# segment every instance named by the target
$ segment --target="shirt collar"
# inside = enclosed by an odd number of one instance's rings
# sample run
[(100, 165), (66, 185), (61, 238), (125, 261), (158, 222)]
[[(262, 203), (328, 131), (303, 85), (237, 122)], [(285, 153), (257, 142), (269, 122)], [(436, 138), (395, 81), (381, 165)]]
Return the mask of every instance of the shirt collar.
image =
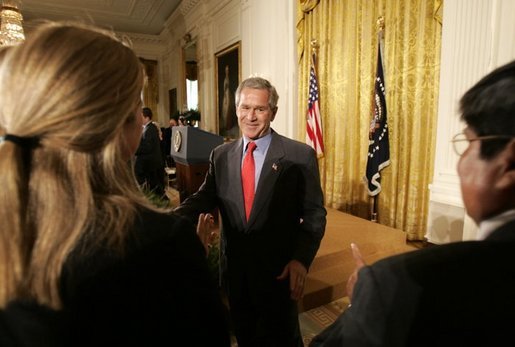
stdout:
[(479, 228), (478, 239), (483, 240), (487, 238), (491, 233), (506, 223), (512, 220), (515, 220), (515, 209), (511, 209), (479, 223)]
[(252, 141), (256, 143), (256, 151), (258, 151), (262, 153), (265, 153), (269, 146), (271, 142), (272, 131), (269, 128), (269, 132), (266, 135), (255, 140), (252, 140), (243, 135), (243, 153), (245, 153), (247, 148), (248, 143)]

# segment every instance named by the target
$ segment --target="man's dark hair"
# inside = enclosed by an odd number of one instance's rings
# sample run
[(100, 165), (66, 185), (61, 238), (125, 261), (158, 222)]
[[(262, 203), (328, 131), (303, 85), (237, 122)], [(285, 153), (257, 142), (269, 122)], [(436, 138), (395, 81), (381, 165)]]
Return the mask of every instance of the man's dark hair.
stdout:
[(144, 107), (142, 110), (144, 116), (150, 118), (148, 119), (152, 119), (153, 114), (151, 109), (147, 107)]
[[(515, 61), (512, 62), (498, 68), (487, 75), (478, 82), (464, 94), (460, 101), (461, 119), (465, 121), (468, 126), (477, 133), (478, 136), (497, 135), (515, 136)], [(492, 158), (502, 150), (510, 140), (508, 139), (481, 141), (481, 156), (487, 159)]]

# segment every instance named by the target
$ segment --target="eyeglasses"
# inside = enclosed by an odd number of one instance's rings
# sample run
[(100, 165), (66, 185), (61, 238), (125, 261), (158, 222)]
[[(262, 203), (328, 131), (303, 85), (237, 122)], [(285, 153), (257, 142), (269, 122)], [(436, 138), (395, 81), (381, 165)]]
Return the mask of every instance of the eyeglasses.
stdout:
[(240, 113), (244, 115), (246, 115), (252, 112), (253, 111), (258, 115), (262, 115), (266, 113), (269, 109), (269, 107), (268, 106), (264, 106), (252, 107), (248, 105), (240, 105), (238, 108), (240, 109)]
[(451, 141), (454, 150), (457, 155), (460, 156), (466, 151), (470, 144), (470, 142), (477, 141), (503, 140), (509, 140), (515, 138), (515, 136), (505, 135), (493, 135), (481, 136), (474, 138), (467, 138), (464, 133), (460, 133), (455, 135)]

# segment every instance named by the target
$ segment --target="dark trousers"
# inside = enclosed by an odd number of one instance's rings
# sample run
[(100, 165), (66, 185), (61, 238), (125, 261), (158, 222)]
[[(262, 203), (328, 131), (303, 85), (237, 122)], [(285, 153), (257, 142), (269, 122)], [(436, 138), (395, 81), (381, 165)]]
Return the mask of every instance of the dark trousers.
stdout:
[(164, 168), (160, 168), (156, 170), (147, 170), (140, 172), (136, 172), (137, 180), (140, 186), (146, 187), (146, 190), (151, 191), (159, 197), (163, 197), (165, 193), (164, 186)]
[(262, 291), (245, 278), (240, 278), (239, 280), (227, 281), (227, 291), (233, 328), (239, 347), (304, 347), (298, 319), (297, 303), (290, 299), (288, 281), (282, 281), (277, 288), (267, 288), (272, 290)]

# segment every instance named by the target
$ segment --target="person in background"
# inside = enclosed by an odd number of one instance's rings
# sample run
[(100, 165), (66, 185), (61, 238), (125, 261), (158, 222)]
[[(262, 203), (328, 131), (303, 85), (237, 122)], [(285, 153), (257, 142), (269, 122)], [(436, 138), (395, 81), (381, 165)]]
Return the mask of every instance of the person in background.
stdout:
[(464, 204), (467, 212), (479, 227), (479, 240), (453, 243), (428, 248), (384, 259), (366, 267), (356, 246), (352, 247), (357, 269), (348, 281), (348, 291), (352, 304), (335, 322), (312, 341), (310, 347), (372, 346), (515, 346), (515, 265), (515, 60), (491, 72), (465, 93), (460, 102), (462, 119), (466, 124), (464, 131), (452, 140), (459, 158), (458, 171)]
[(148, 346), (166, 345), (187, 346), (230, 346), (230, 340), (222, 302), (207, 263), (203, 246), (190, 222), (168, 211), (151, 205), (139, 188), (129, 162), (139, 145), (143, 121), (140, 97), (144, 81), (144, 73), (134, 52), (110, 32), (82, 24), (48, 22), (35, 28), (22, 44), (0, 51), (0, 183), (0, 222), (0, 339), (2, 345), (53, 346)]
[(303, 346), (298, 320), (297, 301), (301, 299), (308, 269), (315, 256), (325, 231), (326, 217), (316, 155), (313, 149), (305, 144), (283, 137), (271, 129), (270, 125), (276, 116), (278, 96), (275, 88), (265, 79), (256, 77), (243, 80), (236, 92), (236, 105), (239, 125), (243, 135), (239, 140), (215, 148), (211, 153), (210, 165), (203, 184), (196, 193), (188, 198), (174, 211), (195, 221), (200, 213), (206, 213), (218, 206), (221, 216), (222, 242), (221, 246), (222, 276), (229, 301), (230, 313), (239, 347), (253, 346), (282, 347)]
[(143, 115), (143, 126), (140, 143), (136, 151), (134, 163), (136, 176), (140, 186), (152, 192), (161, 198), (165, 198), (164, 181), (164, 164), (161, 152), (161, 148), (159, 132), (159, 127), (155, 125), (152, 121), (153, 114), (151, 108), (145, 107), (142, 109)]

